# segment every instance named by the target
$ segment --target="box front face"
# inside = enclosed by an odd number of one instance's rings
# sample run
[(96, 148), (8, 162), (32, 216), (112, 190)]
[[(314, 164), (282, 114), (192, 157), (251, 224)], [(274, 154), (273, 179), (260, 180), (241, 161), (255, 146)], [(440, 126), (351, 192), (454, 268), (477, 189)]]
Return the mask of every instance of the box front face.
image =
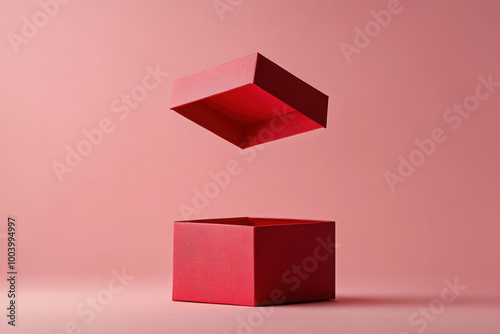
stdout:
[(335, 227), (334, 222), (322, 223), (255, 227), (255, 267), (256, 301), (261, 304), (279, 304), (331, 299), (335, 298)]
[(254, 305), (254, 268), (253, 245), (253, 226), (211, 224), (180, 222), (174, 222), (174, 233), (173, 292), (172, 299), (175, 300), (242, 305)]

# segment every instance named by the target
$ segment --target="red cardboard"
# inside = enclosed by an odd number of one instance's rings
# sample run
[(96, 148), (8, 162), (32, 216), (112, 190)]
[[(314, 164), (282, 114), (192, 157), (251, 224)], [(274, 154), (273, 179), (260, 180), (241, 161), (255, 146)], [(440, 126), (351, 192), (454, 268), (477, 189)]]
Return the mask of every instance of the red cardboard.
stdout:
[(330, 221), (295, 220), (240, 217), (230, 218), (177, 221), (174, 225), (173, 300), (253, 306), (291, 303), (335, 299), (335, 223)]
[(245, 148), (326, 126), (327, 116), (328, 96), (293, 75), (258, 53), (250, 55), (174, 81), (171, 102), (171, 109), (219, 136), (240, 147)]

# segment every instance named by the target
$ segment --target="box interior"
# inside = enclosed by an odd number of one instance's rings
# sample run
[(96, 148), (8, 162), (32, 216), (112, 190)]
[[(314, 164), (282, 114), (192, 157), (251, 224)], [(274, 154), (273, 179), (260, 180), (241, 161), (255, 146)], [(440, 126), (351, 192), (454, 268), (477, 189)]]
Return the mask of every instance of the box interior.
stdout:
[(303, 224), (322, 223), (330, 223), (331, 221), (306, 220), (292, 219), (268, 218), (241, 217), (237, 217), (233, 218), (227, 218), (205, 219), (194, 220), (178, 221), (184, 223), (193, 223), (216, 224), (236, 225), (247, 226), (264, 226), (287, 225)]
[(173, 108), (177, 112), (221, 137), (242, 148), (251, 146), (292, 135), (322, 127), (321, 125), (304, 116), (299, 112), (261, 88), (254, 84), (249, 84), (187, 104)]

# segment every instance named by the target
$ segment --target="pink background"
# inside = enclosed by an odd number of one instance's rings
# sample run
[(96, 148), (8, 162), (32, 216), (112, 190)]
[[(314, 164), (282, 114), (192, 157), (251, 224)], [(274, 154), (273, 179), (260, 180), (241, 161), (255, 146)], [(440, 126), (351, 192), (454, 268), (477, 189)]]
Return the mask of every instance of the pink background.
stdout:
[[(445, 279), (456, 279), (468, 287), (456, 303), (451, 305), (426, 329), (428, 333), (460, 332), (496, 333), (500, 327), (497, 299), (500, 295), (499, 202), (500, 87), (455, 131), (442, 119), (445, 111), (474, 92), (480, 75), (500, 81), (500, 3), (494, 0), (472, 1), (401, 0), (402, 11), (348, 63), (339, 46), (343, 42), (353, 44), (355, 26), (362, 27), (373, 19), (369, 11), (387, 9), (387, 1), (242, 1), (220, 19), (211, 0), (185, 1), (72, 1), (60, 7), (58, 13), (16, 53), (7, 37), (10, 31), (20, 35), (24, 17), (30, 18), (41, 8), (36, 0), (0, 2), (0, 92), (1, 181), (0, 234), (5, 234), (8, 214), (17, 218), (19, 243), (19, 324), (17, 333), (45, 333), (61, 331), (68, 319), (80, 319), (73, 309), (89, 295), (105, 288), (113, 269), (124, 269), (137, 278), (100, 313), (94, 322), (82, 326), (82, 333), (199, 332), (198, 325), (207, 333), (237, 332), (237, 316), (247, 316), (252, 308), (170, 302), (172, 222), (183, 218), (178, 205), (192, 205), (193, 191), (211, 181), (209, 173), (221, 171), (231, 159), (239, 162), (242, 170), (195, 218), (251, 216), (336, 220), (339, 246), (337, 257), (338, 301), (278, 307), (254, 333), (339, 331), (357, 333), (366, 326), (371, 333), (417, 332), (408, 322), (409, 315), (439, 296)], [(328, 128), (264, 144), (252, 162), (239, 149), (169, 110), (172, 80), (257, 51), (330, 96)], [(416, 147), (413, 140), (426, 138), (439, 126), (449, 138), (392, 193), (383, 173), (397, 170), (399, 154), (407, 157)], [(81, 164), (59, 182), (51, 166), (54, 161), (64, 162), (67, 146), (74, 148), (83, 139), (82, 130), (96, 128), (103, 118), (109, 118), (115, 127)], [(111, 108), (111, 102), (141, 83), (147, 68), (157, 66), (169, 75), (123, 120)], [(5, 303), (5, 279), (1, 280), (0, 292)], [(1, 253), (5, 254), (5, 239), (0, 239)], [(1, 327), (6, 327), (3, 311)]]

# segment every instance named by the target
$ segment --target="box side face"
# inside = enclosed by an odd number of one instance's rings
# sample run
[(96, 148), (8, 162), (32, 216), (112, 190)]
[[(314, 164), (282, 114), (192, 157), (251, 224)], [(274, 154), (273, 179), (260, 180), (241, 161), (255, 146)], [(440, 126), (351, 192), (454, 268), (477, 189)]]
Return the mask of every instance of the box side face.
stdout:
[(170, 107), (173, 108), (206, 98), (210, 96), (224, 92), (253, 82), (255, 73), (257, 54), (253, 54), (248, 56), (223, 64), (214, 67), (176, 80), (173, 85), (171, 101)]
[(335, 297), (335, 222), (330, 223), (260, 226), (255, 228), (255, 270), (256, 298), (257, 304), (279, 304), (334, 299)]
[(253, 245), (253, 227), (248, 226), (232, 225), (202, 224), (175, 222), (174, 227), (173, 291), (172, 300), (243, 305), (254, 305), (254, 268)]
[(259, 55), (257, 61), (257, 66), (254, 83), (260, 87), (284, 102), (294, 109), (300, 112), (317, 123), (322, 127), (326, 127), (327, 121), (328, 96), (311, 86), (266, 58)]

